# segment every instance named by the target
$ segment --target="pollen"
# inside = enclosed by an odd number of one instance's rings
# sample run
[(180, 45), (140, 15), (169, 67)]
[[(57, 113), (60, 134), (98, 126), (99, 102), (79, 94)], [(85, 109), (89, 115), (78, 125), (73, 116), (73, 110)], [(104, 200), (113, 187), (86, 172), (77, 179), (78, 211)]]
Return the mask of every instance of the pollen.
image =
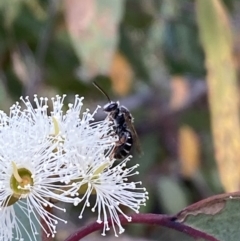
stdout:
[(23, 188), (25, 188), (27, 186), (32, 184), (32, 180), (31, 177), (30, 177), (26, 175), (22, 177), (22, 181), (18, 184)]

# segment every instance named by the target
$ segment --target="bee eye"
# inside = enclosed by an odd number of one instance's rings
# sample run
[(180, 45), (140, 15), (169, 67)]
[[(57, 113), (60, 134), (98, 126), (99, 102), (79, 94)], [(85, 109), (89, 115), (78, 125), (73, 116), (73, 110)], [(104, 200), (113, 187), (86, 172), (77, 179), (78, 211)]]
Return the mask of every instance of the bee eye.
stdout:
[(115, 102), (111, 102), (113, 103), (109, 103), (105, 105), (103, 109), (107, 112), (115, 111), (118, 107), (118, 104)]

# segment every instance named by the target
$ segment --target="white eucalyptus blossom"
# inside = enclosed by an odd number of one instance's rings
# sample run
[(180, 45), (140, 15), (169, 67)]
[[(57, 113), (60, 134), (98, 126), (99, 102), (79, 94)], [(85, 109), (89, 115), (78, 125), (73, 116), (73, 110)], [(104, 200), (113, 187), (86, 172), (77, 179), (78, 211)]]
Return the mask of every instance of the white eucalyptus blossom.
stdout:
[[(55, 208), (64, 211), (66, 210), (59, 207), (49, 200), (54, 199), (58, 201), (72, 203), (78, 203), (78, 198), (67, 197), (66, 189), (73, 185), (67, 186), (67, 182), (63, 177), (67, 175), (68, 170), (62, 167), (58, 161), (61, 156), (56, 150), (57, 143), (53, 142), (51, 138), (45, 139), (45, 141), (39, 141), (37, 133), (33, 136), (33, 123), (29, 122), (29, 118), (23, 113), (19, 112), (19, 105), (14, 105), (11, 109), (10, 118), (3, 113), (0, 113), (0, 240), (12, 240), (12, 238), (21, 238), (20, 226), (24, 227), (15, 213), (13, 205), (18, 205), (21, 210), (29, 217), (31, 232), (35, 238), (37, 228), (30, 218), (35, 217), (39, 224), (44, 230), (47, 236), (51, 235), (54, 236), (56, 232), (56, 225), (58, 221), (66, 222), (50, 212), (46, 207)], [(46, 229), (41, 225), (42, 221), (46, 223)], [(14, 229), (17, 237), (12, 237)], [(25, 229), (26, 233), (30, 231)]]
[[(83, 213), (86, 207), (90, 207), (93, 212), (97, 211), (98, 215), (97, 220), (98, 223), (104, 223), (102, 235), (106, 235), (106, 231), (110, 230), (109, 221), (110, 221), (116, 237), (125, 230), (122, 226), (118, 215), (122, 214), (130, 223), (131, 217), (125, 214), (122, 209), (123, 207), (127, 207), (137, 213), (139, 212), (139, 208), (144, 205), (148, 198), (148, 194), (145, 188), (141, 187), (142, 182), (137, 182), (131, 181), (132, 177), (139, 173), (135, 170), (138, 166), (138, 164), (128, 168), (125, 164), (132, 158), (130, 156), (124, 160), (120, 161), (116, 164), (108, 158), (99, 155), (97, 159), (91, 158), (86, 158), (84, 162), (79, 163), (79, 176), (76, 178), (77, 182), (74, 188), (78, 188), (78, 193), (81, 195), (82, 209), (78, 218), (83, 218)], [(96, 197), (95, 203), (90, 203), (90, 196), (94, 194)]]
[[(139, 172), (134, 170), (139, 166), (125, 167), (130, 158), (116, 162), (110, 157), (118, 139), (112, 127), (113, 123), (107, 117), (104, 121), (95, 122), (94, 117), (99, 107), (92, 113), (88, 110), (82, 112), (83, 99), (76, 95), (74, 103), (69, 104), (65, 112), (64, 105), (65, 95), (50, 99), (34, 96), (34, 107), (27, 97), (21, 99), (25, 106), (21, 108), (18, 102), (11, 109), (9, 118), (5, 113), (0, 113), (0, 241), (12, 239), (12, 232), (14, 228), (18, 240), (22, 236), (19, 227), (25, 228), (16, 216), (13, 205), (18, 205), (30, 220), (31, 233), (36, 234), (37, 230), (31, 216), (35, 217), (46, 234), (54, 236), (56, 232), (56, 223), (63, 220), (48, 211), (45, 207), (53, 207), (65, 211), (56, 204), (51, 202), (51, 198), (57, 201), (72, 203), (76, 205), (82, 202), (83, 207), (79, 217), (82, 218), (85, 207), (91, 207), (93, 212), (97, 210), (97, 222), (104, 222), (103, 235), (109, 230), (109, 219), (116, 236), (124, 231), (119, 218), (117, 214), (121, 214), (131, 222), (131, 218), (122, 211), (121, 206), (128, 207), (137, 213), (141, 205), (145, 205), (148, 195), (145, 189), (141, 187), (141, 182), (135, 182), (130, 179)], [(89, 197), (96, 194), (96, 202), (91, 205)], [(47, 229), (42, 225), (42, 221), (47, 224)], [(25, 229), (26, 233), (30, 231)]]
[[(94, 122), (94, 116), (99, 107), (91, 114), (88, 109), (80, 115), (83, 99), (76, 96), (74, 104), (69, 104), (65, 114), (62, 109), (64, 97), (56, 96), (56, 98), (52, 98), (52, 109), (50, 121), (46, 111), (39, 111), (45, 106), (47, 106), (47, 99), (40, 99), (35, 98), (37, 109), (33, 109), (29, 102), (25, 103), (34, 118), (36, 122), (43, 122), (42, 119), (48, 119), (49, 127), (47, 128), (53, 136), (57, 134), (62, 138), (61, 146), (58, 147), (64, 150), (63, 163), (71, 169), (69, 179), (75, 186), (68, 192), (73, 193), (78, 192), (82, 197), (83, 207), (79, 216), (81, 219), (86, 206), (90, 207), (89, 199), (91, 195), (96, 194), (96, 202), (92, 207), (92, 211), (98, 210), (98, 215), (97, 222), (104, 222), (103, 236), (109, 228), (108, 220), (109, 218), (116, 236), (124, 231), (118, 216), (119, 214), (123, 214), (131, 222), (131, 218), (124, 214), (120, 206), (128, 207), (137, 213), (141, 205), (145, 205), (148, 195), (145, 189), (141, 187), (141, 182), (133, 182), (129, 178), (139, 173), (135, 171), (138, 165), (128, 168), (126, 167), (126, 163), (130, 160), (128, 158), (120, 162), (114, 167), (115, 160), (110, 159), (111, 154), (118, 138), (112, 128), (112, 124), (107, 117), (104, 121)], [(45, 129), (47, 124), (45, 123)]]
[[(89, 108), (82, 112), (83, 98), (76, 95), (74, 103), (68, 104), (68, 108), (64, 112), (64, 100), (66, 95), (61, 96), (56, 96), (49, 101), (48, 98), (39, 98), (35, 96), (34, 100), (36, 107), (35, 109), (27, 98), (22, 99), (26, 107), (26, 112), (29, 117), (35, 124), (36, 130), (43, 140), (49, 136), (56, 137), (59, 145), (58, 149), (63, 151), (66, 155), (64, 156), (66, 165), (70, 165), (76, 159), (71, 157), (71, 155), (77, 155), (84, 159), (89, 157), (89, 154), (96, 156), (99, 154), (107, 156), (114, 146), (117, 139), (111, 127), (112, 123), (108, 119), (96, 122), (94, 116), (100, 107), (99, 105), (94, 112), (90, 113)], [(49, 107), (53, 109), (48, 116)]]
[[(77, 198), (69, 198), (64, 195), (64, 191), (67, 183), (71, 180), (69, 173), (71, 173), (70, 168), (65, 169), (62, 161), (66, 159), (61, 151), (59, 144), (66, 143), (72, 139), (74, 144), (74, 139), (69, 138), (65, 141), (67, 134), (75, 133), (76, 127), (79, 135), (83, 131), (83, 140), (86, 140), (85, 135), (93, 136), (83, 124), (87, 118), (82, 118), (81, 129), (79, 125), (79, 116), (82, 103), (80, 98), (76, 98), (75, 105), (69, 105), (69, 109), (66, 115), (63, 115), (63, 98), (57, 96), (56, 99), (52, 98), (53, 106), (53, 111), (51, 116), (47, 116), (48, 105), (46, 97), (38, 100), (35, 96), (36, 108), (31, 105), (27, 98), (24, 102), (28, 109), (21, 110), (19, 102), (11, 108), (10, 117), (3, 113), (0, 116), (0, 125), (1, 129), (0, 138), (0, 152), (1, 156), (0, 163), (0, 207), (1, 205), (0, 219), (2, 223), (1, 227), (9, 227), (0, 229), (0, 236), (5, 240), (11, 240), (12, 236), (12, 228), (16, 230), (17, 238), (22, 237), (18, 227), (21, 223), (16, 216), (14, 211), (13, 204), (19, 205), (31, 222), (30, 213), (36, 213), (41, 218), (41, 222), (45, 221), (48, 227), (44, 232), (54, 235), (56, 223), (59, 218), (46, 211), (45, 206), (58, 207), (47, 200), (51, 198), (60, 201), (77, 203)], [(20, 189), (19, 194), (16, 194), (17, 190), (13, 190), (12, 177), (21, 183), (21, 173), (22, 169), (27, 172), (29, 179), (25, 184), (17, 186), (15, 189)], [(32, 234), (36, 232), (33, 221), (31, 223)], [(26, 198), (27, 206), (21, 200)], [(66, 191), (65, 194), (75, 195)], [(92, 116), (88, 115), (89, 119), (92, 120)]]

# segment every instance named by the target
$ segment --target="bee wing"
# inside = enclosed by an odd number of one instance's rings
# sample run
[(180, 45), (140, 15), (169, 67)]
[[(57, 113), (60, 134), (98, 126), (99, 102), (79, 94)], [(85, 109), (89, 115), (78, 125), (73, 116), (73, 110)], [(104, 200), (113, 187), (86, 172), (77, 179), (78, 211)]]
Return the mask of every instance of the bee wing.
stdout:
[(122, 106), (121, 109), (121, 110), (124, 114), (124, 117), (127, 125), (131, 132), (133, 139), (133, 141), (135, 145), (137, 152), (141, 155), (143, 154), (140, 143), (136, 130), (133, 124), (133, 118), (131, 114), (128, 110), (128, 109)]

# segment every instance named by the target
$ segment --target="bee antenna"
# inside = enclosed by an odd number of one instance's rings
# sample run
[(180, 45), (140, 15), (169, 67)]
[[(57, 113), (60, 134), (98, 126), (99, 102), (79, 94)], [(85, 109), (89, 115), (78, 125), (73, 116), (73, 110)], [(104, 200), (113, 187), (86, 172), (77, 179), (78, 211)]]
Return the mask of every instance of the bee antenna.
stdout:
[(93, 84), (99, 91), (100, 89), (100, 93), (101, 91), (107, 98), (110, 103), (111, 101), (109, 97), (105, 91), (94, 81), (93, 80)]

